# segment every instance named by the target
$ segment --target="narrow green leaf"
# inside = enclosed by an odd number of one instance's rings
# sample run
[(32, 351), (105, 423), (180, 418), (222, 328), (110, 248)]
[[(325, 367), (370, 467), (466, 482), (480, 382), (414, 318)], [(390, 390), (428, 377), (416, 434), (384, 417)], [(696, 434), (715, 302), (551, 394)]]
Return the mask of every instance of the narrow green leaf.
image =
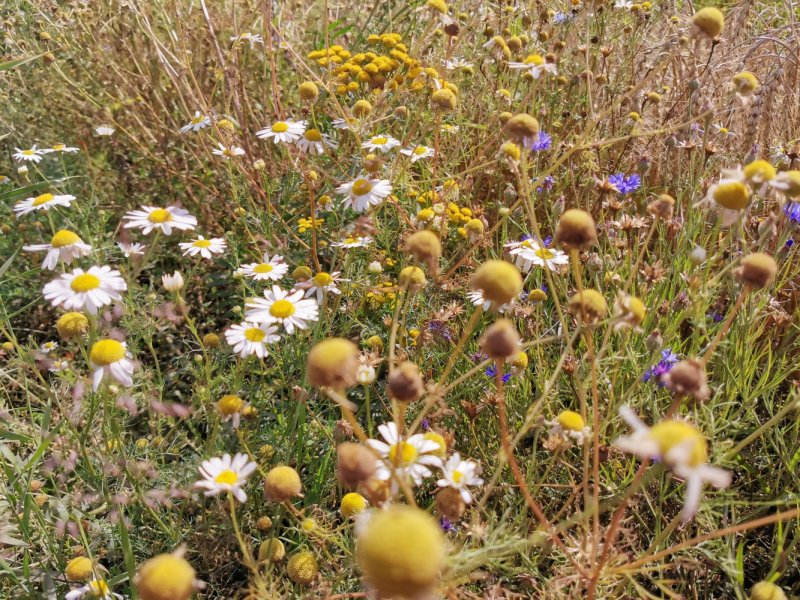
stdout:
[(5, 62), (0, 64), (0, 71), (4, 71), (9, 70), (36, 60), (44, 56), (47, 53), (42, 53), (40, 54), (10, 61)]
[(33, 192), (51, 187), (57, 186), (62, 183), (74, 178), (76, 177), (67, 177), (63, 178), (39, 182), (1, 193), (0, 194), (0, 200), (5, 200), (21, 196), (27, 195)]

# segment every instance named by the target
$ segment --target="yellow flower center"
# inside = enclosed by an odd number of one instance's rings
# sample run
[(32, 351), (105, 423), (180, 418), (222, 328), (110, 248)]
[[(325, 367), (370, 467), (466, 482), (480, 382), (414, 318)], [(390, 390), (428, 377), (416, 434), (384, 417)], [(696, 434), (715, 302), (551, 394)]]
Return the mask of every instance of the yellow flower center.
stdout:
[(91, 593), (96, 596), (104, 598), (108, 593), (108, 585), (103, 581), (92, 580), (89, 584), (90, 589), (91, 587)]
[(411, 464), (417, 456), (417, 451), (414, 446), (406, 442), (401, 442), (394, 445), (390, 448), (388, 456), (391, 463), (396, 465), (403, 464)]
[(228, 485), (234, 485), (238, 480), (238, 475), (234, 471), (230, 470), (225, 470), (220, 473), (214, 480), (215, 482)]
[(253, 271), (259, 274), (263, 274), (271, 272), (275, 268), (270, 264), (266, 263), (262, 263), (254, 267)]
[(453, 481), (457, 484), (461, 482), (461, 481), (464, 476), (460, 471), (454, 471), (452, 474)]
[(541, 66), (544, 62), (544, 59), (540, 55), (534, 54), (529, 56), (524, 60), (524, 64), (529, 65)]
[(540, 258), (544, 260), (548, 260), (554, 258), (554, 253), (548, 249), (543, 247), (535, 251), (535, 255)]
[(354, 182), (352, 188), (352, 193), (357, 196), (362, 196), (368, 194), (372, 189), (373, 185), (368, 180), (364, 179), (359, 179)]
[(563, 429), (571, 431), (579, 431), (584, 430), (585, 424), (581, 416), (576, 412), (567, 410), (560, 413), (556, 419), (556, 421)]
[(235, 156), (235, 153), (234, 153), (232, 148), (227, 148), (223, 151), (223, 155), (231, 157)]
[(170, 222), (172, 219), (172, 214), (168, 211), (164, 209), (158, 209), (151, 211), (147, 218), (149, 222), (154, 223), (161, 223)]
[(288, 131), (289, 128), (287, 124), (283, 122), (279, 122), (274, 124), (271, 128), (273, 132), (278, 133), (282, 133)]
[(72, 232), (65, 230), (61, 230), (54, 235), (51, 241), (51, 248), (59, 248), (72, 245), (80, 241), (79, 236)]
[(688, 463), (691, 467), (706, 463), (708, 459), (708, 451), (706, 439), (702, 435), (694, 426), (686, 422), (672, 419), (656, 424), (650, 430), (650, 437), (658, 443), (663, 458), (671, 449), (689, 440), (693, 441)]
[(232, 415), (242, 410), (244, 404), (241, 398), (235, 395), (226, 395), (219, 400), (217, 404), (218, 409), (223, 416), (227, 416)]
[(48, 342), (44, 344), (44, 347), (48, 349), (52, 349), (54, 347), (54, 343), (52, 342)]
[(747, 187), (743, 183), (736, 181), (719, 184), (714, 191), (713, 196), (715, 202), (725, 208), (731, 210), (738, 211), (746, 208), (750, 200), (750, 194)]
[(755, 160), (744, 167), (744, 175), (750, 179), (765, 181), (769, 181), (775, 178), (776, 174), (776, 170), (769, 162), (762, 160)]
[(312, 142), (322, 142), (322, 137), (318, 130), (312, 128), (307, 130), (304, 135), (305, 139)]
[(31, 150), (24, 150), (22, 153), (22, 154), (27, 156), (31, 156), (35, 154), (35, 152)]
[(387, 143), (388, 139), (384, 137), (376, 137), (371, 140), (372, 145), (382, 145)]
[(87, 273), (76, 276), (71, 282), (70, 286), (73, 291), (79, 293), (84, 293), (97, 288), (100, 286), (100, 279), (92, 274)]
[(53, 146), (53, 150), (61, 150), (65, 148), (65, 144), (57, 144)]
[(206, 248), (211, 246), (211, 242), (208, 240), (202, 239), (204, 240), (197, 240), (193, 242), (193, 246), (195, 247), (202, 248)]
[(247, 340), (253, 342), (260, 342), (264, 339), (266, 334), (262, 329), (258, 328), (248, 328), (244, 334)]
[(109, 339), (97, 341), (92, 347), (90, 353), (90, 361), (94, 364), (100, 366), (105, 366), (119, 361), (125, 357), (125, 347), (119, 342)]
[(728, 133), (728, 129), (724, 127), (720, 127), (722, 128), (719, 128), (719, 132), (723, 134), (724, 134)]
[(419, 146), (414, 149), (413, 153), (416, 155), (421, 155), (425, 154), (428, 150), (425, 146)]
[(295, 308), (293, 304), (286, 300), (276, 300), (270, 308), (270, 314), (275, 317), (283, 319), (292, 316), (295, 312)]
[(45, 193), (35, 198), (32, 206), (40, 206), (54, 200), (54, 196), (49, 193)]
[(191, 120), (191, 124), (194, 125), (198, 124), (204, 121), (205, 117), (206, 116), (198, 116)]
[(323, 272), (319, 272), (313, 279), (315, 286), (319, 287), (323, 287), (331, 285), (334, 282), (330, 274)]

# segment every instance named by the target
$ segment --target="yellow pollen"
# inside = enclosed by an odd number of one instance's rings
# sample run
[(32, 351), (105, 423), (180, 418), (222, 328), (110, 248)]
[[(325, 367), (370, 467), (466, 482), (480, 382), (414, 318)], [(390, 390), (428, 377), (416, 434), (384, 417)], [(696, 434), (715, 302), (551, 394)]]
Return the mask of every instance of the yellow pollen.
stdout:
[(161, 223), (170, 222), (172, 219), (172, 214), (168, 211), (164, 209), (156, 209), (149, 214), (147, 218), (149, 222), (154, 223)]
[(282, 133), (288, 131), (289, 128), (287, 124), (283, 122), (279, 122), (274, 124), (271, 128), (273, 132), (278, 133)]
[(31, 150), (26, 150), (22, 152), (22, 154), (27, 156), (31, 156), (35, 154), (35, 152)]
[(92, 590), (93, 595), (104, 598), (108, 595), (108, 585), (103, 581), (99, 581), (95, 580), (90, 582), (89, 586)]
[(79, 236), (72, 232), (65, 230), (61, 230), (54, 235), (51, 241), (51, 248), (60, 248), (72, 245), (80, 241)]
[(371, 191), (373, 186), (368, 180), (364, 179), (359, 179), (354, 182), (352, 189), (352, 193), (357, 196), (362, 196), (367, 194)]
[(395, 465), (403, 464), (407, 465), (413, 462), (417, 455), (417, 451), (414, 446), (406, 442), (401, 442), (394, 445), (390, 448), (388, 456), (391, 463)]
[(553, 252), (546, 248), (541, 248), (535, 251), (536, 256), (544, 260), (548, 260), (553, 258), (554, 256)]
[(264, 339), (266, 334), (262, 329), (258, 328), (248, 328), (244, 334), (247, 340), (253, 342), (260, 342)]
[(382, 145), (387, 143), (388, 142), (388, 138), (382, 137), (374, 137), (376, 138), (372, 138), (371, 143), (374, 145)]
[(462, 473), (458, 471), (454, 471), (452, 474), (453, 481), (457, 484), (461, 482), (462, 478), (464, 477), (463, 473)]
[(419, 146), (414, 149), (413, 153), (417, 155), (421, 155), (426, 153), (429, 150), (425, 147), (423, 146)]
[(253, 269), (254, 273), (263, 274), (271, 272), (275, 268), (270, 264), (264, 263), (258, 265)]
[(71, 282), (70, 286), (73, 291), (79, 293), (84, 293), (97, 288), (100, 286), (100, 279), (92, 274), (85, 273), (77, 276)]
[(204, 240), (197, 240), (193, 242), (193, 246), (195, 247), (202, 248), (206, 248), (211, 246), (211, 242), (208, 240), (202, 239)]
[(238, 480), (238, 475), (234, 472), (230, 470), (225, 470), (220, 473), (214, 480), (215, 482), (228, 485), (234, 485)]
[(100, 366), (106, 366), (119, 361), (125, 357), (125, 347), (119, 342), (109, 339), (97, 341), (92, 347), (90, 353), (90, 361), (94, 364)]
[(32, 206), (40, 206), (54, 200), (54, 196), (49, 193), (45, 193), (35, 198)]
[(275, 317), (283, 319), (292, 316), (295, 312), (295, 308), (293, 304), (286, 300), (276, 300), (270, 308), (270, 314)]
[(323, 287), (331, 285), (333, 281), (332, 277), (328, 273), (322, 272), (313, 277), (313, 281), (316, 287)]
[(316, 142), (322, 142), (322, 137), (318, 130), (312, 128), (307, 130), (304, 135), (305, 139), (309, 141)]

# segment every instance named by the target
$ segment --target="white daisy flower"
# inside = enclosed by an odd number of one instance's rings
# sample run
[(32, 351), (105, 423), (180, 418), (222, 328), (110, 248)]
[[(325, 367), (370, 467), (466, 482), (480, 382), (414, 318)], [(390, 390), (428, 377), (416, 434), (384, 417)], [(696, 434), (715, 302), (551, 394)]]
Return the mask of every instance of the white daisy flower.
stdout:
[(90, 245), (84, 243), (78, 235), (72, 232), (65, 230), (61, 230), (54, 235), (49, 244), (40, 244), (28, 246), (24, 246), (22, 250), (33, 252), (48, 251), (42, 264), (42, 269), (49, 270), (55, 270), (58, 264), (58, 259), (61, 258), (65, 264), (70, 264), (76, 258), (86, 256), (91, 253), (92, 249)]
[(39, 210), (49, 210), (54, 207), (58, 206), (69, 207), (72, 201), (76, 199), (73, 195), (55, 195), (46, 193), (39, 196), (29, 198), (16, 204), (13, 210), (20, 217), (31, 212)]
[(735, 133), (730, 131), (725, 127), (721, 124), (713, 124), (713, 126), (717, 131), (720, 135), (727, 136), (733, 136), (737, 135)]
[(277, 254), (270, 258), (269, 253), (265, 253), (263, 259), (263, 263), (252, 263), (243, 265), (236, 271), (257, 281), (267, 280), (278, 281), (284, 277), (288, 272), (289, 267), (284, 261), (283, 257)]
[(254, 45), (257, 43), (263, 44), (263, 39), (259, 34), (255, 34), (247, 32), (239, 35), (231, 37), (230, 40), (235, 42), (234, 46), (237, 46), (244, 43), (244, 42), (248, 42), (251, 50), (254, 49)]
[[(477, 290), (467, 292), (468, 299), (475, 306), (481, 306), (484, 311), (489, 311), (495, 304), (491, 301), (485, 299), (481, 291)], [(499, 313), (503, 313), (513, 307), (514, 303), (512, 300), (512, 302), (500, 305), (501, 306), (495, 306), (494, 310)]]
[(280, 340), (280, 336), (274, 334), (278, 329), (276, 325), (270, 325), (265, 323), (259, 324), (246, 321), (237, 325), (233, 325), (225, 331), (225, 335), (227, 343), (232, 346), (235, 352), (244, 358), (254, 354), (260, 359), (268, 357), (267, 344), (271, 344)]
[(305, 297), (308, 298), (316, 293), (317, 302), (320, 306), (323, 304), (325, 293), (338, 294), (342, 294), (336, 283), (342, 281), (350, 281), (338, 278), (340, 272), (336, 271), (331, 273), (321, 272), (317, 274), (309, 280), (299, 283), (296, 288), (306, 290)]
[(133, 254), (138, 255), (143, 255), (144, 253), (145, 246), (139, 243), (122, 243), (118, 242), (117, 244), (120, 250), (126, 258)]
[(46, 342), (40, 346), (40, 350), (44, 353), (46, 354), (55, 349), (59, 346), (57, 342)]
[(79, 600), (87, 595), (93, 600), (123, 600), (123, 596), (119, 594), (110, 592), (107, 582), (93, 578), (90, 582), (83, 586), (72, 590), (65, 595), (65, 600)]
[(347, 196), (342, 205), (344, 209), (352, 206), (354, 212), (363, 212), (367, 210), (370, 205), (379, 205), (391, 193), (392, 189), (391, 183), (387, 180), (374, 180), (366, 179), (362, 177), (339, 186), (336, 191)]
[(166, 235), (170, 235), (173, 229), (185, 231), (196, 229), (197, 219), (184, 209), (173, 206), (165, 208), (142, 206), (142, 210), (130, 211), (123, 216), (123, 220), (130, 221), (123, 226), (127, 229), (136, 227), (141, 229), (143, 234), (147, 236), (153, 229), (158, 229)]
[(135, 369), (135, 364), (132, 360), (132, 355), (127, 350), (127, 345), (112, 339), (102, 339), (93, 345), (90, 352), (90, 363), (94, 370), (93, 377), (93, 391), (97, 391), (103, 378), (107, 374), (123, 386), (130, 388), (133, 384), (132, 375)]
[(547, 425), (551, 426), (551, 434), (565, 440), (571, 439), (579, 445), (583, 445), (591, 434), (591, 430), (585, 423), (581, 415), (576, 412), (569, 410), (564, 410), (556, 418), (551, 421), (544, 421)]
[(565, 265), (569, 263), (569, 258), (567, 254), (553, 248), (548, 248), (531, 238), (518, 242), (513, 242), (505, 245), (505, 247), (511, 247), (510, 254), (515, 257), (515, 262), (518, 268), (529, 271), (535, 266), (543, 267), (552, 271), (556, 271), (560, 265)]
[(643, 423), (630, 407), (624, 406), (620, 409), (620, 414), (633, 430), (630, 435), (622, 436), (613, 443), (620, 449), (640, 457), (664, 462), (678, 475), (686, 480), (687, 488), (682, 517), (684, 522), (690, 520), (696, 512), (700, 502), (703, 484), (707, 482), (718, 489), (725, 489), (731, 484), (731, 474), (725, 470), (708, 465), (708, 447), (706, 439), (692, 423), (677, 419), (668, 419), (650, 427)]
[(717, 183), (710, 186), (705, 197), (698, 202), (695, 206), (705, 205), (721, 214), (723, 226), (728, 226), (734, 223), (745, 212), (749, 209), (752, 198), (752, 193), (749, 187), (738, 178), (723, 178)]
[(321, 155), (325, 153), (327, 147), (334, 149), (338, 148), (338, 143), (330, 139), (328, 135), (321, 133), (316, 128), (311, 128), (306, 130), (296, 142), (298, 147), (304, 152), (310, 155)]
[(557, 75), (557, 66), (551, 63), (547, 63), (544, 58), (537, 54), (532, 54), (527, 57), (521, 62), (508, 62), (508, 68), (530, 73), (534, 79), (538, 79), (544, 71)]
[(64, 359), (54, 361), (48, 370), (55, 373), (67, 370), (69, 365), (68, 361)]
[(358, 369), (356, 376), (357, 381), (363, 385), (369, 385), (373, 383), (376, 379), (376, 373), (375, 368), (369, 365), (361, 364)]
[(4, 175), (0, 175), (0, 186), (6, 185), (12, 183), (12, 180), (8, 177)]
[(165, 273), (162, 276), (162, 284), (168, 292), (172, 293), (180, 291), (185, 286), (185, 281), (181, 273), (177, 270), (171, 275)]
[(472, 503), (472, 496), (466, 486), (482, 485), (484, 480), (476, 476), (481, 473), (481, 467), (477, 462), (469, 460), (462, 460), (459, 453), (454, 453), (447, 461), (442, 468), (444, 477), (436, 482), (439, 487), (451, 487), (457, 490), (466, 504)]
[(434, 156), (435, 152), (434, 148), (432, 148), (422, 145), (411, 148), (406, 148), (401, 150), (401, 153), (411, 157), (411, 162), (413, 163), (421, 159), (432, 157)]
[(35, 164), (42, 160), (42, 156), (45, 152), (36, 149), (36, 144), (30, 149), (26, 150), (22, 150), (18, 148), (15, 148), (16, 152), (13, 156), (18, 162), (29, 161), (33, 161)]
[(790, 160), (788, 155), (790, 151), (784, 144), (779, 144), (774, 146), (770, 147), (771, 154), (770, 156), (770, 160), (780, 165), (781, 164)]
[(205, 239), (202, 235), (198, 235), (197, 239), (190, 242), (179, 243), (180, 248), (184, 251), (183, 255), (195, 256), (199, 253), (204, 259), (211, 259), (213, 254), (222, 254), (226, 248), (226, 241), (221, 238), (217, 238)]
[(630, 0), (617, 0), (615, 3), (614, 8), (622, 9), (626, 10), (630, 10), (634, 3)]
[(459, 126), (446, 123), (441, 126), (441, 131), (445, 133), (457, 133), (459, 130)]
[(91, 314), (97, 314), (99, 308), (108, 305), (114, 300), (122, 300), (119, 292), (127, 290), (127, 284), (118, 271), (108, 266), (93, 266), (85, 272), (78, 267), (71, 273), (65, 273), (45, 285), (43, 289), (43, 293), (45, 300), (51, 301), (53, 306), (62, 306), (67, 310), (76, 310), (85, 309)]
[(284, 121), (279, 121), (266, 128), (256, 132), (256, 136), (262, 139), (272, 139), (275, 145), (280, 143), (291, 144), (295, 142), (303, 136), (306, 126), (306, 121), (295, 121), (291, 118)]
[(241, 148), (234, 146), (227, 147), (220, 143), (218, 143), (218, 149), (212, 150), (212, 154), (222, 156), (225, 160), (229, 160), (233, 157), (243, 156), (246, 152)]
[(368, 247), (372, 244), (373, 240), (370, 236), (359, 236), (349, 236), (340, 242), (334, 242), (331, 246), (344, 248), (346, 249), (351, 248)]
[(385, 154), (389, 152), (393, 148), (400, 145), (400, 141), (389, 136), (389, 137), (376, 136), (362, 143), (361, 148), (373, 151), (377, 150)]
[(353, 132), (359, 132), (364, 125), (356, 118), (351, 117), (349, 118), (337, 118), (332, 121), (332, 126), (336, 129), (342, 130), (347, 129)]
[(196, 111), (195, 116), (188, 124), (184, 126), (180, 129), (181, 135), (190, 131), (196, 132), (211, 125), (211, 119), (207, 116), (202, 114), (200, 111)]
[(405, 478), (411, 478), (416, 485), (421, 485), (423, 478), (429, 477), (433, 474), (427, 466), (442, 467), (442, 460), (430, 453), (440, 451), (440, 445), (432, 440), (426, 440), (422, 434), (415, 434), (403, 440), (399, 434), (397, 426), (393, 421), (378, 427), (379, 431), (386, 443), (373, 439), (367, 440), (367, 444), (377, 451), (381, 457), (376, 473), (377, 478), (383, 480), (389, 480), (394, 472), (396, 477)]
[(104, 126), (99, 126), (95, 128), (95, 132), (100, 136), (112, 136), (115, 131), (113, 127), (102, 125)]
[(214, 496), (221, 493), (231, 492), (236, 499), (243, 503), (247, 501), (247, 494), (241, 489), (247, 482), (248, 477), (256, 470), (257, 466), (255, 462), (249, 461), (248, 456), (242, 453), (237, 453), (233, 459), (226, 453), (222, 458), (214, 457), (201, 463), (199, 471), (203, 479), (194, 484), (194, 488), (205, 489), (205, 496)]
[(58, 143), (50, 148), (46, 149), (42, 149), (38, 152), (45, 153), (55, 153), (53, 152), (62, 153), (77, 153), (80, 149), (76, 147), (69, 147), (62, 143)]
[(308, 321), (317, 321), (319, 309), (316, 301), (308, 299), (303, 299), (303, 290), (284, 291), (279, 286), (273, 286), (272, 291), (264, 290), (264, 299), (257, 298), (245, 304), (250, 309), (245, 313), (249, 321), (268, 324), (275, 323), (283, 324), (286, 333), (290, 335), (294, 333), (295, 328), (308, 329)]
[(473, 65), (459, 58), (456, 58), (445, 61), (445, 65), (447, 70), (456, 70), (460, 69), (473, 67)]

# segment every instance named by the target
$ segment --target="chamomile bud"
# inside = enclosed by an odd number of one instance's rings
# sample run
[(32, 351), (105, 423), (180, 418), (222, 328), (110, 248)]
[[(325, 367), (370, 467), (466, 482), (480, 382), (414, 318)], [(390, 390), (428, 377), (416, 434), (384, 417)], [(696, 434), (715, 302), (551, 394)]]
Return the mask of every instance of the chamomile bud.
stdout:
[(580, 209), (571, 209), (564, 212), (560, 217), (555, 234), (555, 241), (568, 249), (574, 249), (587, 248), (595, 244), (597, 240), (594, 220), (588, 212)]
[(299, 584), (307, 584), (314, 580), (318, 572), (318, 564), (313, 555), (307, 552), (302, 552), (291, 557), (286, 568), (287, 574), (290, 580)]
[(275, 538), (262, 542), (259, 548), (258, 557), (258, 562), (263, 563), (267, 562), (276, 563), (282, 561), (285, 556), (285, 547), (281, 540)]
[(367, 502), (365, 498), (359, 494), (354, 492), (352, 492), (345, 495), (342, 499), (340, 505), (340, 510), (343, 515), (347, 517), (352, 517), (364, 511), (367, 506)]
[(593, 289), (585, 289), (573, 295), (568, 304), (577, 318), (585, 318), (591, 322), (604, 318), (608, 311), (608, 306), (606, 301), (601, 293)]
[(477, 268), (470, 282), (470, 286), (473, 290), (481, 292), (485, 300), (494, 302), (500, 305), (508, 303), (515, 299), (522, 289), (523, 282), (519, 269), (509, 262), (498, 260), (488, 260)]
[(83, 581), (91, 576), (93, 567), (93, 563), (88, 557), (80, 556), (73, 559), (66, 565), (65, 574), (68, 581), (73, 582)]
[(198, 587), (194, 570), (190, 564), (178, 554), (160, 554), (144, 562), (138, 569), (135, 580), (139, 596), (143, 600), (187, 600)]
[(312, 102), (318, 98), (319, 92), (318, 88), (314, 83), (310, 81), (306, 81), (300, 85), (298, 89), (298, 93), (301, 99), (308, 102)]
[(83, 313), (74, 312), (70, 312), (61, 316), (56, 323), (56, 328), (60, 336), (65, 339), (70, 339), (81, 335), (87, 332), (90, 326), (88, 319)]
[(522, 141), (536, 137), (540, 130), (540, 126), (538, 120), (532, 116), (527, 114), (518, 114), (509, 119), (506, 125), (506, 131), (515, 139)]
[(779, 268), (773, 257), (765, 253), (756, 252), (747, 255), (742, 260), (740, 266), (736, 269), (735, 274), (741, 281), (755, 289), (761, 289), (772, 284)]
[(402, 269), (398, 277), (400, 285), (407, 287), (408, 290), (415, 292), (424, 288), (427, 282), (424, 272), (419, 267), (409, 266)]
[(754, 585), (751, 591), (750, 600), (787, 600), (787, 597), (781, 588), (773, 583), (766, 581), (762, 581)]
[(308, 355), (307, 364), (307, 375), (311, 384), (318, 387), (329, 387), (339, 390), (356, 385), (357, 381), (358, 361), (358, 347), (347, 339), (341, 338), (330, 338), (315, 345)]
[(715, 7), (705, 7), (696, 12), (693, 18), (693, 30), (696, 35), (700, 34), (712, 39), (717, 38), (723, 30), (724, 24), (724, 16), (722, 12)]
[(295, 469), (287, 466), (277, 466), (268, 472), (265, 479), (265, 495), (269, 501), (277, 503), (292, 499), (301, 495), (302, 485), (298, 474)]
[(400, 363), (390, 374), (388, 378), (388, 387), (389, 395), (396, 400), (404, 402), (412, 402), (418, 400), (424, 392), (424, 383), (420, 374), (419, 367), (413, 363), (406, 361)]
[(219, 336), (213, 333), (209, 333), (203, 336), (203, 345), (207, 348), (215, 348), (219, 347), (220, 343)]
[(263, 515), (257, 520), (256, 524), (256, 528), (260, 531), (266, 531), (271, 528), (272, 522), (269, 516)]

